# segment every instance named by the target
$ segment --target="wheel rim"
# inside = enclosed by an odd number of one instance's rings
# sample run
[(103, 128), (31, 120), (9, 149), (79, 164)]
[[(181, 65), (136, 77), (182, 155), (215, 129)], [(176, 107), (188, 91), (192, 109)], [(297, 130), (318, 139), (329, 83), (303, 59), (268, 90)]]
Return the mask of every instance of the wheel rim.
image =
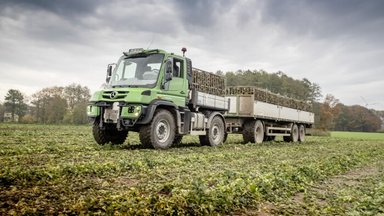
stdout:
[(262, 129), (260, 128), (262, 127), (256, 126), (256, 133), (255, 131), (256, 137), (255, 142), (257, 143), (261, 143), (263, 140), (263, 133), (264, 133)]
[(293, 142), (297, 142), (298, 140), (299, 134), (298, 127), (295, 125), (294, 124), (292, 131), (292, 140)]
[(305, 130), (304, 126), (300, 126), (299, 133), (299, 141), (304, 141), (305, 139)]
[(214, 124), (212, 128), (211, 136), (213, 141), (216, 143), (220, 141), (221, 136), (221, 132), (219, 126), (216, 124)]
[(170, 134), (170, 129), (169, 131), (170, 126), (168, 121), (164, 120), (160, 120), (156, 127), (156, 135), (159, 141), (160, 142), (164, 142), (169, 138)]

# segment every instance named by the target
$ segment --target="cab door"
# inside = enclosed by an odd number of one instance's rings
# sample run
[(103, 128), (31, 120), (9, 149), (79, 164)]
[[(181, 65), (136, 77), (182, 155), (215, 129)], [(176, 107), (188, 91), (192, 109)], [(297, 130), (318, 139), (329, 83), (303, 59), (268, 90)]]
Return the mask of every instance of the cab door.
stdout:
[(172, 80), (170, 80), (166, 90), (168, 95), (172, 97), (173, 102), (177, 104), (179, 106), (185, 106), (186, 104), (186, 100), (188, 93), (188, 83), (186, 79), (186, 67), (185, 60), (183, 59), (174, 57), (169, 60), (172, 62)]

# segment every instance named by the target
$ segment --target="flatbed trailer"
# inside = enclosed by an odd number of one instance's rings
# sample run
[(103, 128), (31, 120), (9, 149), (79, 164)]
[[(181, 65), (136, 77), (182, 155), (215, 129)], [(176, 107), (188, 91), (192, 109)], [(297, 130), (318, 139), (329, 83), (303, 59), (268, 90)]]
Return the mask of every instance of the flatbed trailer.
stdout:
[[(273, 103), (264, 101), (254, 93), (252, 93), (261, 90), (253, 87), (247, 87), (256, 89), (250, 93), (225, 96), (229, 103), (229, 109), (225, 116), (228, 133), (243, 133), (244, 141), (247, 142), (254, 142), (259, 143), (272, 140), (277, 136), (284, 136), (284, 141), (305, 141), (306, 129), (311, 128), (314, 122), (314, 112), (307, 111), (310, 106), (306, 109), (290, 108), (302, 105), (302, 102), (271, 93), (272, 92), (265, 92), (268, 94), (274, 95), (274, 98), (278, 98)], [(288, 107), (282, 104), (287, 100), (291, 100), (291, 107)], [(253, 131), (255, 129), (254, 136), (249, 135), (249, 131)]]

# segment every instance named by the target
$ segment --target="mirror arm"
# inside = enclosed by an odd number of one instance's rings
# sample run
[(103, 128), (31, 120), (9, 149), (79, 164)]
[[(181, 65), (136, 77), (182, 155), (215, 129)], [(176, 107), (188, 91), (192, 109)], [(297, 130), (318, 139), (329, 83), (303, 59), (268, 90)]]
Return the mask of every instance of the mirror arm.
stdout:
[(107, 69), (106, 83), (108, 83), (110, 81), (112, 74), (112, 66), (117, 64), (113, 63), (110, 63), (112, 64), (108, 64)]

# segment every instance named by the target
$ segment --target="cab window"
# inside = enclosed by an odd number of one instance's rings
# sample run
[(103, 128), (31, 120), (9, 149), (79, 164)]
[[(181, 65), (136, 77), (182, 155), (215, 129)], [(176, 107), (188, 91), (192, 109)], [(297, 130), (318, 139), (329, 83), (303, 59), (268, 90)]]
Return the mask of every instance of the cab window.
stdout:
[(175, 58), (173, 60), (173, 77), (176, 77), (183, 78), (183, 69), (184, 67), (183, 60)]

